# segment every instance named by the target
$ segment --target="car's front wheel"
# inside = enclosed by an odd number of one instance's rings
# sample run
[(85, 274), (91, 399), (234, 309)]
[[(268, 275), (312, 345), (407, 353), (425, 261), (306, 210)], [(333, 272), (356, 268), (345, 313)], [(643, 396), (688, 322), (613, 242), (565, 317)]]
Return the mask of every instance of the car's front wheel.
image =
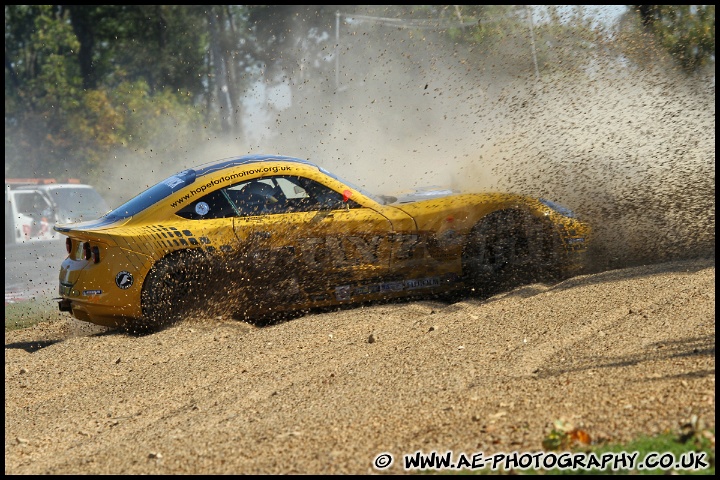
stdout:
[(488, 296), (516, 286), (555, 278), (558, 274), (558, 265), (555, 247), (556, 237), (551, 224), (521, 209), (510, 209), (492, 213), (487, 216), (472, 229), (465, 244), (462, 258), (464, 279), (466, 284), (477, 293)]

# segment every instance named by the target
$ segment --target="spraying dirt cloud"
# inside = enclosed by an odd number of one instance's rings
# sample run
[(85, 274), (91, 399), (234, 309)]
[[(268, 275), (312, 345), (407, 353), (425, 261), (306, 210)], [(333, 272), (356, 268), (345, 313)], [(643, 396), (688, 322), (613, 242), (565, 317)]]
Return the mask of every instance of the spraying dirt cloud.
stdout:
[[(450, 186), (462, 191), (503, 190), (547, 198), (568, 206), (595, 226), (591, 271), (699, 256), (714, 256), (715, 200), (715, 97), (714, 74), (690, 78), (675, 72), (670, 62), (633, 66), (615, 49), (600, 49), (568, 68), (556, 64), (537, 78), (533, 73), (528, 40), (514, 39), (526, 49), (513, 57), (489, 54), (483, 61), (481, 52), (462, 49), (428, 33), (423, 35), (375, 25), (346, 26), (349, 36), (341, 37), (340, 90), (331, 79), (297, 91), (304, 96), (293, 98), (294, 107), (277, 115), (275, 134), (263, 147), (309, 158), (381, 194), (428, 185)], [(525, 54), (526, 71), (514, 71), (501, 63), (505, 57), (515, 62)]]

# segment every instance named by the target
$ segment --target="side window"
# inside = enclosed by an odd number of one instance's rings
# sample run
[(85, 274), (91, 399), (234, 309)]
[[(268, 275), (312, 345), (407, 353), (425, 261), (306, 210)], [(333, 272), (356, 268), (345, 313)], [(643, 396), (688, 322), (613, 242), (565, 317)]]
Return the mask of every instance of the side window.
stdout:
[(350, 208), (360, 208), (359, 204), (351, 200), (345, 202), (343, 195), (318, 182), (304, 177), (288, 176), (277, 176), (253, 180), (230, 187), (226, 190), (229, 196), (242, 216), (299, 212), (308, 212), (322, 210), (332, 210)]
[(176, 214), (181, 217), (194, 220), (224, 218), (236, 216), (235, 210), (222, 190), (211, 193), (195, 201), (179, 210)]
[(308, 195), (304, 188), (299, 185), (299, 179), (291, 177), (277, 177), (276, 180), (284, 195), (288, 200), (297, 200), (308, 197)]
[[(344, 209), (346, 206), (342, 194), (333, 190), (326, 186), (320, 183), (306, 179), (303, 179), (306, 181), (303, 186), (310, 200), (309, 204), (313, 210), (331, 210)], [(354, 201), (348, 200), (348, 204), (349, 208), (356, 208), (360, 206)]]
[(288, 181), (292, 183), (296, 198), (294, 201), (289, 202), (294, 211), (307, 211), (349, 209), (361, 208), (361, 205), (354, 201), (349, 199), (346, 201), (342, 194), (316, 181), (302, 177), (285, 177)]
[(285, 201), (286, 197), (275, 179), (271, 178), (264, 178), (260, 179), (255, 179), (228, 187), (224, 191), (237, 210), (239, 216), (255, 216), (276, 213), (284, 213), (286, 210)]
[(18, 213), (28, 216), (33, 216), (48, 215), (51, 210), (50, 206), (40, 193), (29, 191), (31, 192), (17, 192), (15, 196), (17, 204), (16, 206)]
[(252, 216), (298, 212), (304, 212), (350, 208), (360, 208), (359, 204), (351, 200), (344, 202), (343, 195), (318, 182), (303, 177), (279, 176), (255, 179), (233, 185), (207, 195), (184, 207), (176, 214), (187, 219), (199, 219), (222, 218), (237, 216)]

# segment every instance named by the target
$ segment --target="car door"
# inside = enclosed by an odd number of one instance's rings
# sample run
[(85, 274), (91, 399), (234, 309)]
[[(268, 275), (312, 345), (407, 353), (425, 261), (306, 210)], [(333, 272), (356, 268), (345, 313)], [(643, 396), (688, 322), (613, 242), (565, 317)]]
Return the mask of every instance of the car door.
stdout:
[[(267, 208), (260, 212), (254, 205), (247, 214), (242, 213), (235, 218), (234, 229), (245, 255), (249, 259), (248, 268), (276, 289), (281, 286), (288, 292), (303, 293), (313, 301), (333, 299), (341, 301), (350, 300), (355, 286), (387, 275), (390, 261), (390, 246), (388, 240), (392, 225), (388, 219), (374, 210), (363, 207), (322, 183), (305, 177), (277, 176), (255, 180), (271, 185), (275, 193)], [(230, 193), (237, 201), (238, 210), (243, 212), (242, 196)], [(242, 190), (249, 188), (250, 181), (235, 188)]]

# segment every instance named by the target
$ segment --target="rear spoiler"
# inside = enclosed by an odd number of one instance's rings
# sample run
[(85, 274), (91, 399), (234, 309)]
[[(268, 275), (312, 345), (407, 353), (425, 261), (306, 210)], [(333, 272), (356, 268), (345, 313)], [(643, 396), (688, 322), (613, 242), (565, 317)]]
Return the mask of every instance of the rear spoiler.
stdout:
[(130, 218), (122, 219), (119, 221), (105, 216), (98, 219), (74, 223), (68, 224), (57, 224), (53, 226), (53, 229), (58, 232), (66, 234), (75, 231), (79, 232), (86, 231), (94, 231), (115, 224), (121, 225)]

